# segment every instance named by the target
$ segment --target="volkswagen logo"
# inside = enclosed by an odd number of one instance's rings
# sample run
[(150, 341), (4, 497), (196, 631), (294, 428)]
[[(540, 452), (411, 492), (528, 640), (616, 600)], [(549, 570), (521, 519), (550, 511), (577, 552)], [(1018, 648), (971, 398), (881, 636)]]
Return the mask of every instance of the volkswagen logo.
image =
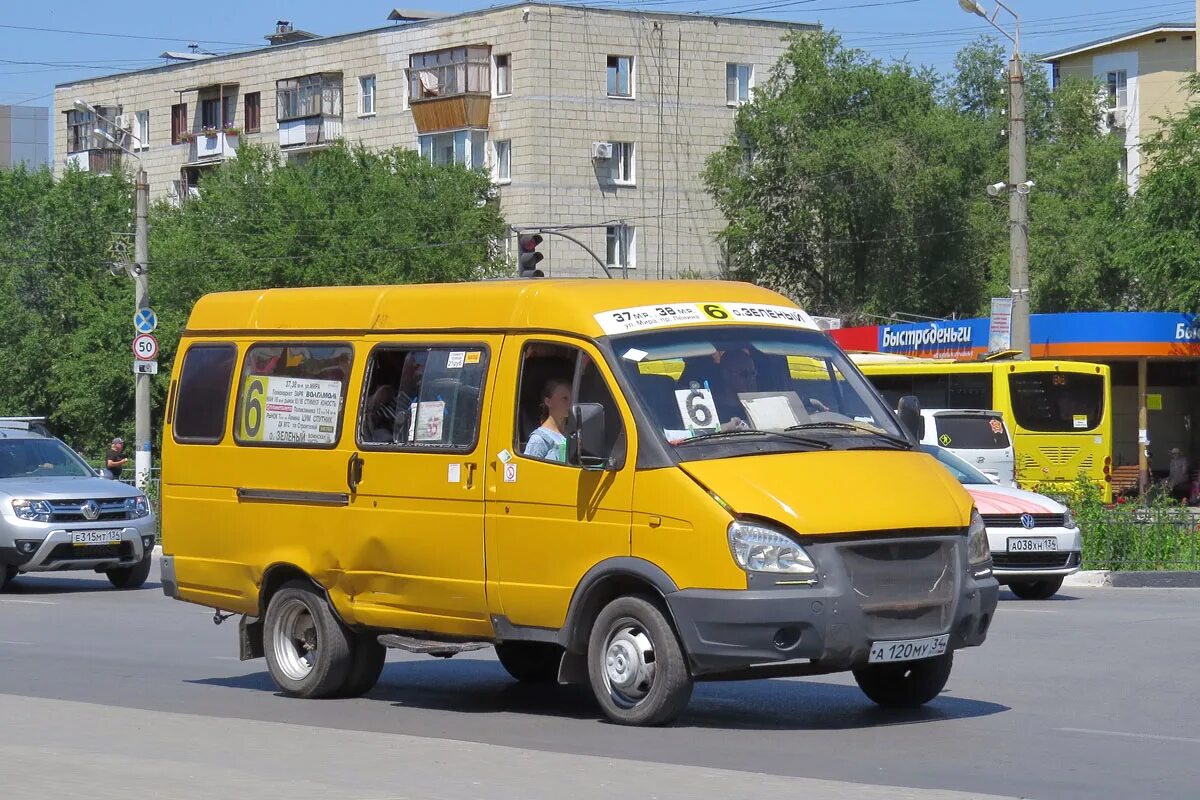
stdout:
[(1021, 515), (1020, 520), (1022, 526), (1026, 529), (1033, 529), (1036, 523), (1034, 515), (1027, 513)]
[(85, 519), (92, 521), (97, 520), (100, 514), (100, 505), (94, 500), (89, 499), (80, 506), (80, 510)]

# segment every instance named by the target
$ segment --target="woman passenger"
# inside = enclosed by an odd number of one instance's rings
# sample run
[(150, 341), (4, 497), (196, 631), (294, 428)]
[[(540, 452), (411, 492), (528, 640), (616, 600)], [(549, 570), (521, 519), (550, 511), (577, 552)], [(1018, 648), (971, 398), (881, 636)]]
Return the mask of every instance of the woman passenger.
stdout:
[(570, 381), (562, 378), (551, 378), (545, 383), (542, 393), (542, 413), (546, 416), (542, 425), (533, 431), (525, 447), (524, 455), (543, 460), (565, 463), (567, 447), (566, 428), (572, 402)]

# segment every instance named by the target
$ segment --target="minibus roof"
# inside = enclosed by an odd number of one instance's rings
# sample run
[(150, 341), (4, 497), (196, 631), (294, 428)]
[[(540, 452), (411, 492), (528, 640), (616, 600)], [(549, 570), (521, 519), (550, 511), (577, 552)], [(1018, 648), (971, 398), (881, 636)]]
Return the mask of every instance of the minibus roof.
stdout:
[[(594, 315), (622, 311), (655, 311), (661, 306), (697, 306), (690, 314), (697, 317), (699, 305), (736, 305), (736, 321), (751, 324), (780, 325), (818, 330), (812, 319), (780, 294), (746, 283), (719, 281), (664, 281), (572, 279), (516, 279), (465, 283), (277, 289), (209, 294), (201, 298), (193, 309), (185, 334), (198, 336), (241, 333), (306, 332), (314, 335), (378, 331), (525, 330), (560, 331), (593, 336), (617, 332), (610, 322), (608, 331)], [(716, 317), (697, 319), (697, 323), (718, 322), (720, 311)], [(650, 329), (659, 326), (650, 321), (636, 329)], [(786, 312), (782, 317), (766, 307)]]

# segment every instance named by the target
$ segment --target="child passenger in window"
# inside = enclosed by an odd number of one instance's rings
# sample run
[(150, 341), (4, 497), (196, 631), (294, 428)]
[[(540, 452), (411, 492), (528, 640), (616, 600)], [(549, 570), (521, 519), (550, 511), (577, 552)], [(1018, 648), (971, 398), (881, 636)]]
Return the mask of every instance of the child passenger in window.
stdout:
[(542, 412), (545, 416), (545, 420), (530, 436), (523, 455), (549, 461), (566, 462), (567, 439), (565, 435), (567, 422), (572, 403), (570, 382), (561, 378), (551, 378), (546, 383), (542, 392)]

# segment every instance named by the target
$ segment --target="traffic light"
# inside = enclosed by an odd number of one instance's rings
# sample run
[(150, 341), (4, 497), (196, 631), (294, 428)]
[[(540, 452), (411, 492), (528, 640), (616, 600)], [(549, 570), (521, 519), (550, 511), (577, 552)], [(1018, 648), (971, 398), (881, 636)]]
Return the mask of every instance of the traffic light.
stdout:
[(543, 253), (538, 252), (537, 248), (544, 239), (540, 234), (519, 234), (518, 239), (518, 275), (522, 278), (537, 278), (544, 277), (544, 273), (536, 267), (545, 257)]

